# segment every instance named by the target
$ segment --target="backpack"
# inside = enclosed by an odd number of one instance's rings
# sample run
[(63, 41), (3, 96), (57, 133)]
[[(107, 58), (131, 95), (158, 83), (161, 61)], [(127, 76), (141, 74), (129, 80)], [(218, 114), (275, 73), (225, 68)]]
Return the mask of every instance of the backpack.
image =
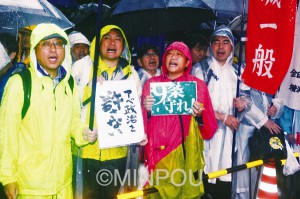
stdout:
[[(27, 69), (26, 69), (21, 72), (16, 74), (20, 75), (21, 79), (22, 79), (24, 95), (24, 101), (22, 109), (22, 114), (21, 112), (22, 118), (23, 120), (28, 110), (30, 105), (31, 91), (31, 86), (32, 88), (31, 81), (31, 75), (29, 70)], [(68, 83), (73, 94), (74, 83), (74, 80), (72, 76), (70, 76), (69, 80), (68, 78)]]
[(269, 130), (264, 126), (263, 126), (259, 129), (255, 129), (253, 136), (249, 138), (250, 160), (251, 161), (253, 161), (261, 159), (265, 160), (266, 159), (274, 158), (277, 160), (286, 159), (287, 157), (287, 150), (285, 140), (285, 136), (282, 128), (279, 134), (271, 134)]

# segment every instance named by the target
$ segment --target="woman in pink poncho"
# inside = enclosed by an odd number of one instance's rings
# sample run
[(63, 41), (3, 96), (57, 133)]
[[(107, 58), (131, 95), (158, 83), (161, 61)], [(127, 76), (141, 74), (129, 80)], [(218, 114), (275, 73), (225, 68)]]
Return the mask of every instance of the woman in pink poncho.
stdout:
[[(145, 161), (148, 168), (153, 177), (149, 185), (158, 189), (160, 197), (165, 198), (192, 198), (201, 195), (200, 187), (200, 176), (204, 165), (203, 154), (203, 139), (211, 139), (217, 128), (217, 124), (206, 84), (201, 80), (189, 74), (192, 66), (192, 58), (188, 47), (182, 42), (175, 42), (167, 47), (162, 59), (162, 74), (147, 81), (143, 88), (142, 99), (145, 130), (148, 138), (148, 143), (145, 148)], [(150, 84), (153, 82), (192, 82), (196, 82), (197, 96), (192, 108), (192, 115), (151, 115), (151, 108), (154, 102), (154, 98), (150, 94)]]

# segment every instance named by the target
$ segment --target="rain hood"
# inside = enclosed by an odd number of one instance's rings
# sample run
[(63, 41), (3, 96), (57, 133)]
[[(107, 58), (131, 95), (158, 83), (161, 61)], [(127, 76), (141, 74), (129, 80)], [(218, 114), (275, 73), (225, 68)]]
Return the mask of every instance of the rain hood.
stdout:
[[(103, 35), (107, 34), (110, 30), (115, 29), (121, 30), (120, 31), (124, 39), (124, 46), (123, 51), (121, 55), (121, 57), (126, 59), (128, 61), (128, 65), (132, 64), (131, 63), (131, 55), (130, 50), (125, 34), (121, 28), (115, 25), (108, 25), (102, 28), (100, 34), (100, 38), (99, 40), (100, 42), (103, 36)], [(95, 60), (95, 53), (96, 37), (92, 40), (90, 51), (90, 55), (93, 60)], [(98, 66), (98, 70), (102, 71), (101, 65)], [(126, 67), (130, 70), (131, 71), (130, 67)], [(101, 61), (101, 58), (99, 54), (99, 58)]]
[[(40, 78), (43, 76), (37, 69), (37, 60), (35, 52), (35, 48), (38, 43), (44, 38), (51, 35), (56, 34), (57, 34), (64, 38), (67, 42), (65, 45), (65, 58), (61, 65), (67, 72), (67, 76), (71, 75), (70, 74), (71, 67), (72, 61), (70, 51), (70, 45), (68, 37), (66, 33), (60, 28), (57, 25), (48, 23), (43, 23), (38, 25), (37, 25), (35, 29), (32, 32), (30, 40), (31, 44), (30, 53), (30, 65), (35, 71), (38, 77)], [(67, 81), (69, 79), (65, 77), (63, 81)]]
[(232, 51), (230, 55), (227, 59), (227, 62), (231, 64), (232, 64), (233, 60), (233, 55), (235, 43), (234, 45), (234, 37), (231, 30), (228, 26), (222, 25), (218, 27), (213, 31), (213, 32), (210, 38), (210, 45), (209, 50), (212, 57), (213, 57), (213, 53), (211, 43), (212, 45), (212, 41), (215, 36), (219, 36), (228, 37), (232, 46)]
[(192, 67), (192, 59), (190, 51), (188, 47), (185, 43), (177, 41), (175, 42), (174, 42), (168, 46), (163, 56), (162, 61), (162, 68), (161, 66), (162, 71), (162, 75), (165, 77), (167, 77), (167, 69), (165, 63), (166, 56), (168, 51), (173, 50), (177, 50), (182, 52), (187, 58), (190, 61), (189, 64), (184, 73), (184, 75), (189, 75)]

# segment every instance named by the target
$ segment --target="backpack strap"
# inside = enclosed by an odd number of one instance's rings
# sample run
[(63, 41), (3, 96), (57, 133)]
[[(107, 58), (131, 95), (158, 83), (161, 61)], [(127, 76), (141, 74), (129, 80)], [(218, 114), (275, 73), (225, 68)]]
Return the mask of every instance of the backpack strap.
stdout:
[(202, 81), (207, 82), (208, 76), (207, 76), (209, 65), (207, 59), (203, 59), (205, 60), (201, 61), (201, 68), (203, 75), (204, 80)]
[(91, 102), (92, 98), (90, 96), (89, 98), (82, 102), (82, 106), (86, 106), (87, 104)]
[[(20, 75), (21, 79), (22, 79), (24, 95), (24, 100), (22, 110), (22, 118), (23, 120), (28, 110), (30, 105), (31, 91), (32, 84), (31, 81), (31, 75), (29, 70), (27, 69), (26, 69), (21, 72), (16, 74)], [(68, 78), (68, 83), (73, 94), (74, 83), (74, 79), (71, 75), (69, 79)]]
[(74, 79), (71, 74), (68, 80), (68, 83), (73, 94), (74, 83)]
[(24, 100), (22, 110), (21, 116), (22, 114), (22, 119), (24, 118), (28, 110), (30, 105), (31, 89), (32, 85), (31, 84), (31, 75), (29, 70), (27, 69), (26, 69), (21, 72), (16, 74), (20, 75), (20, 76), (22, 80), (24, 95)]
[(204, 59), (204, 60), (200, 62), (201, 69), (203, 74), (203, 81), (207, 84), (205, 85), (209, 85), (209, 83), (212, 77), (217, 80), (218, 80), (218, 78), (214, 73), (209, 67), (208, 59)]

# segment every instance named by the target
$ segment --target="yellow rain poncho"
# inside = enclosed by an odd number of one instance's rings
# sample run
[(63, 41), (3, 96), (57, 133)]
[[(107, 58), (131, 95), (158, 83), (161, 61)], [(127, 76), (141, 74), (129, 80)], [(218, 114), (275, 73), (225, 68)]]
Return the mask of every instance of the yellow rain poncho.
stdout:
[[(99, 56), (99, 62), (97, 74), (98, 77), (101, 76), (108, 80), (120, 80), (131, 79), (135, 80), (137, 89), (140, 96), (141, 93), (141, 86), (139, 78), (137, 73), (130, 64), (131, 64), (131, 55), (129, 50), (129, 46), (126, 39), (124, 32), (118, 27), (113, 25), (108, 25), (101, 29), (100, 38), (100, 42), (102, 37), (112, 29), (118, 29), (123, 35), (124, 40), (125, 38), (124, 44), (124, 48), (121, 57), (123, 64), (118, 66), (116, 66), (115, 70), (111, 70), (109, 66)], [(86, 158), (99, 160), (103, 161), (117, 159), (126, 157), (127, 153), (127, 147), (120, 147), (105, 149), (99, 149), (99, 144), (97, 140), (95, 143), (86, 146), (82, 148), (82, 152), (81, 154), (82, 158)], [(84, 91), (83, 102), (91, 97), (91, 88), (87, 86)], [(87, 115), (85, 120), (87, 124), (89, 123), (90, 107), (90, 103), (88, 103), (85, 108), (86, 108), (86, 112), (82, 114)], [(94, 38), (91, 44), (91, 56), (94, 60), (95, 52), (94, 53), (95, 48), (96, 38)], [(73, 154), (77, 154), (76, 147), (73, 151)], [(92, 79), (93, 70), (91, 70), (91, 75), (90, 79)], [(96, 122), (94, 126), (97, 126)]]
[(15, 75), (9, 80), (5, 89), (0, 114), (0, 181), (5, 185), (16, 182), (19, 186), (19, 194), (24, 195), (50, 195), (54, 196), (63, 189), (69, 189), (72, 179), (71, 137), (76, 140), (76, 144), (81, 145), (87, 144), (82, 137), (83, 129), (87, 127), (80, 121), (80, 105), (76, 85), (74, 85), (73, 92), (68, 83), (70, 76), (71, 57), (69, 41), (65, 47), (65, 58), (61, 66), (65, 72), (64, 78), (54, 88), (52, 79), (48, 76), (42, 75), (37, 68), (37, 61), (34, 47), (45, 37), (53, 34), (57, 34), (68, 40), (68, 38), (64, 31), (53, 24), (39, 24), (33, 31), (31, 37), (31, 58), (30, 69), (32, 89), (31, 87), (30, 106), (24, 119), (21, 118), (21, 112), (23, 105), (24, 95), (22, 81), (19, 75)]

